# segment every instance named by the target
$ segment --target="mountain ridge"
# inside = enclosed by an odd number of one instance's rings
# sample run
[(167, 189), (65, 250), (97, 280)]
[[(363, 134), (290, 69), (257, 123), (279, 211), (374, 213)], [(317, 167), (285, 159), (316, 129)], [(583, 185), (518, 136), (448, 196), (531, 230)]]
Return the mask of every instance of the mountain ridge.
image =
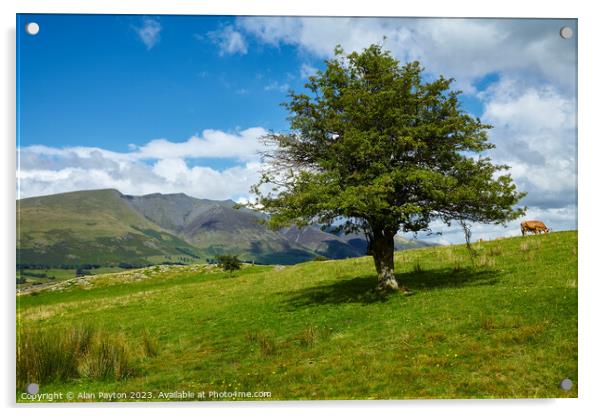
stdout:
[[(277, 231), (269, 230), (263, 222), (266, 215), (246, 208), (237, 208), (233, 200), (214, 200), (194, 198), (183, 193), (164, 194), (156, 193), (137, 196), (124, 194), (115, 189), (108, 189), (76, 191), (21, 199), (17, 200), (17, 263), (21, 265), (34, 265), (38, 263), (54, 266), (68, 264), (155, 264), (163, 262), (178, 262), (187, 263), (211, 259), (220, 254), (235, 254), (245, 261), (269, 264), (293, 264), (309, 260), (319, 256), (338, 259), (365, 255), (367, 245), (364, 237), (357, 235), (341, 235), (323, 230), (318, 226), (310, 226), (299, 229), (293, 226)], [(424, 246), (426, 243), (400, 238), (397, 247), (402, 249)]]

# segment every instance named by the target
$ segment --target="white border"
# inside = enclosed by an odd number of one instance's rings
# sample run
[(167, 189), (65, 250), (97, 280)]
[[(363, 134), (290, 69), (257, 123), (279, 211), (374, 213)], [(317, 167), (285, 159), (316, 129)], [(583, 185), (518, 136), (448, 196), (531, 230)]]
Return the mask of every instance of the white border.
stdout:
[[(602, 152), (599, 121), (602, 67), (600, 62), (601, 16), (594, 8), (595, 2), (548, 1), (535, 4), (522, 0), (501, 0), (496, 2), (461, 0), (447, 1), (423, 0), (404, 3), (380, 0), (360, 1), (340, 1), (310, 0), (285, 2), (277, 0), (163, 0), (100, 0), (96, 2), (69, 0), (9, 0), (0, 2), (3, 40), (0, 68), (3, 96), (0, 100), (3, 136), (1, 152), (2, 235), (0, 251), (3, 274), (2, 340), (0, 344), (2, 363), (1, 402), (6, 414), (82, 415), (105, 415), (108, 410), (131, 414), (160, 415), (168, 408), (179, 415), (218, 414), (283, 414), (329, 413), (340, 411), (349, 414), (364, 414), (371, 409), (383, 414), (395, 414), (417, 412), (429, 414), (470, 415), (474, 414), (505, 415), (509, 413), (544, 413), (550, 415), (590, 414), (602, 407), (600, 391), (602, 370), (599, 354), (602, 349), (600, 330), (602, 279), (596, 257), (600, 255), (595, 243), (600, 233), (602, 220), (597, 213), (602, 204), (599, 181)], [(11, 277), (14, 272), (15, 246), (15, 15), (19, 13), (188, 14), (259, 15), (325, 15), (485, 17), (551, 17), (579, 19), (579, 307), (579, 399), (551, 400), (433, 401), (377, 402), (308, 402), (165, 404), (94, 406), (63, 405), (57, 406), (15, 406), (14, 401), (14, 281)]]

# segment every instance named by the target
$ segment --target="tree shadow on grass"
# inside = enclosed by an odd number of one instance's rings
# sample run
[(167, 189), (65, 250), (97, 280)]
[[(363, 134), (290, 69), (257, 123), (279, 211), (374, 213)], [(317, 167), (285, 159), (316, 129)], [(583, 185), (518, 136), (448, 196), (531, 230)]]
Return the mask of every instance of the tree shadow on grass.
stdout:
[[(368, 304), (387, 301), (391, 295), (401, 295), (401, 291), (396, 293), (387, 292), (383, 293), (376, 290), (377, 280), (375, 275), (366, 275), (334, 282), (330, 284), (312, 287), (292, 292), (285, 302), (294, 307), (307, 306), (323, 304), (336, 304), (353, 303)], [(415, 272), (395, 273), (401, 287), (408, 290), (407, 295), (423, 291), (447, 288), (469, 286), (494, 285), (498, 282), (498, 272), (493, 270), (482, 270), (466, 269), (460, 270), (444, 269)]]

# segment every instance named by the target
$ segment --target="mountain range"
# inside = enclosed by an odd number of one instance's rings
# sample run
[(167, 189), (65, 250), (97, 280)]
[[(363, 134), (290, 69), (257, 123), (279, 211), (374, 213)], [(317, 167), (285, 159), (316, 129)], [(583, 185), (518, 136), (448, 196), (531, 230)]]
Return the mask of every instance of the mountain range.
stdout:
[[(293, 264), (313, 259), (319, 256), (336, 259), (366, 255), (366, 239), (359, 235), (343, 235), (322, 230), (318, 225), (301, 228), (292, 227), (277, 231), (270, 230), (264, 224), (265, 215), (245, 208), (237, 208), (232, 200), (220, 201), (193, 198), (184, 194), (152, 194), (141, 196), (125, 195), (114, 189), (79, 191), (17, 200), (17, 265), (24, 268), (42, 265), (49, 267), (62, 267), (86, 264), (132, 266), (172, 262), (184, 263), (209, 260), (220, 254), (235, 254), (245, 261), (269, 264)], [(396, 249), (416, 248), (430, 244), (417, 240), (409, 240), (398, 236), (396, 240)]]

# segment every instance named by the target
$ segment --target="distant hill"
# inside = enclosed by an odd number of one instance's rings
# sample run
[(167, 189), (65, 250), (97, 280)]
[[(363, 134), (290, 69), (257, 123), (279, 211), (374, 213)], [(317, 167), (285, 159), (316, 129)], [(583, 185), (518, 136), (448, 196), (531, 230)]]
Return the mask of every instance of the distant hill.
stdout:
[(282, 234), (269, 230), (261, 222), (261, 215), (247, 209), (235, 209), (233, 200), (217, 201), (193, 198), (183, 194), (153, 194), (138, 197), (124, 196), (132, 206), (149, 220), (184, 239), (199, 249), (208, 259), (220, 254), (237, 254), (244, 260), (270, 264), (276, 263), (285, 264), (292, 264), (312, 259), (316, 254), (312, 249), (292, 241)]
[[(237, 254), (242, 260), (268, 264), (294, 264), (312, 259), (318, 255), (335, 259), (363, 256), (366, 252), (366, 241), (362, 235), (342, 235), (321, 230), (317, 225), (300, 229), (292, 227), (276, 232), (268, 229), (263, 223), (264, 215), (244, 208), (236, 209), (233, 200), (217, 201), (193, 198), (184, 194), (152, 194), (132, 197), (110, 189), (105, 190), (81, 191), (17, 200), (18, 229), (17, 246), (17, 261), (19, 265), (45, 265), (52, 266), (89, 264), (110, 265), (139, 265), (169, 262), (184, 263), (212, 258), (219, 254)], [(427, 244), (416, 240), (407, 240), (400, 237), (396, 239), (396, 248), (401, 249), (419, 247)]]
[(73, 265), (88, 264), (114, 264), (125, 263), (133, 265), (154, 263), (170, 261), (175, 262), (200, 258), (201, 252), (194, 246), (147, 219), (130, 205), (121, 193), (115, 190), (96, 190), (75, 192), (17, 200), (17, 264)]
[(334, 259), (339, 259), (362, 256), (366, 254), (365, 248), (357, 248), (344, 239), (334, 234), (323, 231), (317, 226), (310, 226), (300, 229), (294, 226), (283, 230), (282, 229), (281, 234), (291, 241), (302, 245), (309, 248), (319, 255)]
[[(346, 234), (332, 230), (328, 232), (337, 236), (349, 245), (353, 247), (364, 255), (365, 255), (367, 248), (367, 241), (364, 235), (358, 234)], [(416, 248), (437, 246), (438, 244), (415, 239), (408, 239), (397, 235), (394, 237), (395, 251), (404, 250)]]

